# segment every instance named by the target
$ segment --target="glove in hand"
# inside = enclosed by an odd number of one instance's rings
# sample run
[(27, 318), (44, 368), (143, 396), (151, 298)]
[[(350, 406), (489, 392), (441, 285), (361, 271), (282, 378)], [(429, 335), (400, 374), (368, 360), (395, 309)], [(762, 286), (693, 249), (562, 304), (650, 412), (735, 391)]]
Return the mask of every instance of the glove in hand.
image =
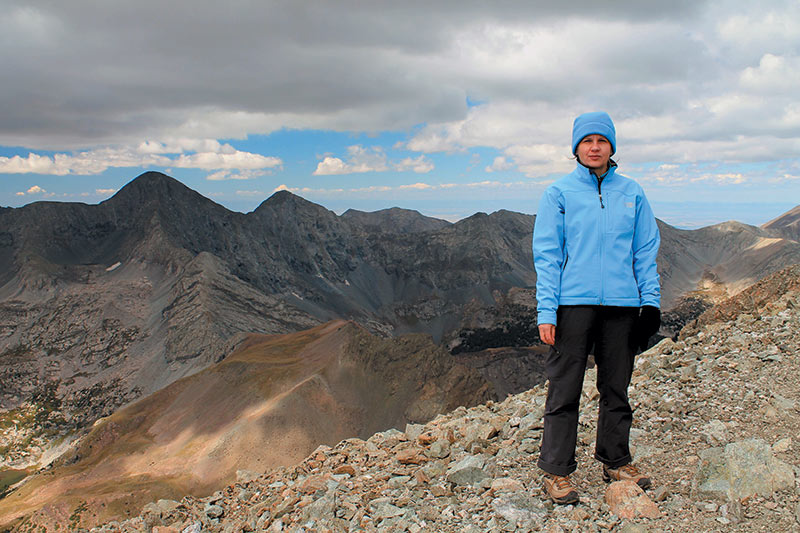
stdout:
[(640, 308), (640, 313), (637, 324), (637, 337), (639, 348), (643, 351), (647, 349), (649, 339), (659, 330), (661, 322), (661, 313), (659, 308), (653, 306), (645, 305)]

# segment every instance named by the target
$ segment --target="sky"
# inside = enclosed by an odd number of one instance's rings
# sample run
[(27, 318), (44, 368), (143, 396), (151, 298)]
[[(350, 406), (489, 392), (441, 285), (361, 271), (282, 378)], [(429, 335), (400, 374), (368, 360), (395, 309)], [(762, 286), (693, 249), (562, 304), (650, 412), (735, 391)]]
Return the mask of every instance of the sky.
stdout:
[(231, 210), (249, 212), (277, 190), (288, 190), (340, 214), (349, 208), (371, 211), (398, 206), (450, 221), (503, 209), (534, 214), (544, 188), (576, 165), (570, 152), (572, 119), (582, 112), (605, 109), (616, 122), (618, 171), (642, 184), (658, 219), (687, 229), (734, 219), (757, 226), (800, 204), (800, 2), (796, 0), (569, 1), (354, 1), (149, 1), (127, 2), (0, 0), (0, 206), (18, 207), (37, 201), (100, 203), (144, 171), (162, 171)]

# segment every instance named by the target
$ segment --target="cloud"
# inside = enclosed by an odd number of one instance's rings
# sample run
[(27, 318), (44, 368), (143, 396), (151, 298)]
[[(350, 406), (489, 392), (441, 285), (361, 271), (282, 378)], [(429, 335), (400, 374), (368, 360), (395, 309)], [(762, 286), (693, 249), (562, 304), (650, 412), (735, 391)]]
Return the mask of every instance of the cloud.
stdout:
[(434, 169), (434, 164), (424, 154), (414, 158), (408, 157), (396, 162), (390, 162), (382, 147), (376, 146), (366, 148), (360, 145), (354, 145), (347, 148), (348, 156), (346, 161), (337, 157), (327, 155), (318, 164), (313, 174), (318, 176), (331, 175), (353, 174), (371, 172), (383, 172), (393, 170), (401, 172), (410, 171), (417, 173), (428, 173)]
[(318, 164), (316, 169), (313, 173), (313, 175), (330, 175), (347, 174), (352, 173), (352, 169), (340, 159), (335, 157), (327, 156)]
[(510, 170), (515, 166), (510, 162), (503, 156), (498, 156), (494, 158), (494, 159), (492, 164), (485, 167), (485, 171), (489, 173), (493, 172)]
[(351, 189), (351, 192), (360, 193), (369, 193), (382, 192), (386, 192), (394, 190), (394, 188), (390, 186), (370, 186), (368, 187), (357, 188)]
[[(131, 167), (160, 167), (193, 168), (207, 170), (226, 170), (227, 179), (250, 179), (257, 170), (270, 170), (282, 168), (282, 162), (280, 158), (236, 150), (228, 144), (220, 144), (215, 140), (185, 140), (171, 145), (155, 142), (139, 143), (136, 148), (122, 147), (103, 147), (71, 154), (57, 153), (51, 156), (30, 153), (26, 156), (0, 157), (0, 173), (16, 174), (85, 175), (93, 175), (101, 173), (110, 168)], [(189, 153), (180, 153), (187, 149), (202, 149), (207, 151)], [(232, 170), (239, 170), (241, 174), (234, 174)]]
[(42, 174), (64, 174), (69, 173), (65, 170), (59, 169), (54, 158), (46, 156), (30, 153), (26, 159), (20, 156), (6, 157), (0, 157), (0, 172), (15, 174), (33, 173)]
[[(377, 147), (353, 146), (345, 153), (328, 153), (317, 163), (315, 176), (391, 171), (423, 173), (433, 172), (432, 153), (465, 154), (484, 147), (496, 150), (497, 159), (482, 168), (487, 172), (516, 169), (541, 183), (573, 166), (568, 149), (572, 119), (583, 110), (606, 109), (617, 122), (620, 166), (657, 162), (684, 165), (693, 162), (776, 162), (800, 157), (800, 8), (797, 0), (774, 0), (765, 4), (735, 0), (682, 0), (654, 3), (624, 0), (603, 11), (587, 0), (565, 3), (519, 2), (493, 3), (442, 1), (421, 7), (414, 3), (315, 3), (301, 9), (273, 0), (242, 6), (198, 2), (189, 18), (182, 7), (144, 0), (133, 7), (120, 2), (40, 4), (8, 0), (0, 23), (0, 69), (4, 74), (0, 144), (49, 153), (0, 158), (0, 173), (12, 174), (91, 175), (113, 168), (188, 168), (208, 171), (208, 180), (246, 179), (284, 168), (278, 157), (237, 150), (226, 140), (286, 130), (306, 130), (406, 134), (409, 138), (388, 150), (412, 150), (398, 157)], [(598, 28), (603, 28), (602, 53), (597, 52)], [(163, 49), (161, 36), (171, 35), (171, 47)]]
[(234, 171), (225, 169), (227, 170), (221, 170), (208, 175), (206, 179), (210, 181), (242, 180), (251, 180), (272, 172), (268, 170), (251, 170), (247, 169)]
[(95, 194), (100, 195), (111, 195), (117, 192), (117, 189), (107, 188), (100, 188), (102, 189), (97, 189), (95, 190)]
[(416, 158), (406, 158), (397, 163), (394, 164), (394, 168), (399, 172), (410, 170), (416, 173), (427, 173), (432, 171), (435, 167), (431, 161), (423, 155), (421, 155)]
[(757, 67), (748, 67), (741, 72), (740, 81), (742, 87), (759, 95), (791, 95), (795, 97), (800, 91), (800, 57), (780, 56), (769, 53), (762, 56)]
[(180, 168), (193, 168), (209, 170), (214, 169), (238, 169), (249, 170), (271, 168), (279, 168), (282, 163), (281, 159), (274, 157), (263, 156), (263, 155), (235, 150), (231, 153), (221, 152), (201, 152), (188, 155), (184, 154), (169, 162), (169, 166)]
[(43, 194), (47, 192), (46, 190), (37, 185), (35, 185), (31, 187), (26, 191), (26, 194)]
[(711, 182), (719, 184), (739, 184), (743, 183), (747, 180), (744, 175), (740, 173), (732, 173), (728, 172), (726, 173), (710, 173), (692, 177), (690, 181), (695, 182)]
[[(688, 36), (700, 23), (718, 22), (719, 17), (700, 17), (708, 3), (683, 0), (644, 9), (634, 0), (617, 3), (613, 11), (581, 13), (594, 5), (584, 1), (561, 5), (515, 2), (499, 5), (447, 1), (425, 6), (380, 1), (343, 7), (322, 3), (300, 10), (277, 1), (222, 7), (216, 4), (195, 5), (189, 18), (181, 8), (144, 0), (135, 9), (116, 3), (65, 5), (57, 3), (32, 7), (22, 0), (9, 0), (0, 27), (0, 42), (5, 52), (0, 66), (6, 76), (0, 106), (9, 111), (0, 125), (0, 144), (22, 145), (36, 149), (78, 149), (99, 144), (129, 144), (168, 133), (187, 138), (240, 138), (253, 133), (268, 133), (284, 128), (377, 131), (458, 120), (467, 113), (466, 96), (489, 100), (509, 97), (532, 99), (574, 94), (574, 90), (564, 91), (565, 72), (592, 74), (594, 70), (618, 76), (627, 61), (632, 73), (647, 66), (641, 77), (668, 76), (702, 55), (682, 53), (696, 44)], [(592, 46), (597, 23), (607, 28), (604, 39), (609, 53), (587, 65), (583, 51)], [(643, 35), (665, 45), (657, 47), (633, 46)], [(172, 35), (171, 47), (163, 49), (160, 37)], [(547, 82), (554, 69), (561, 74), (551, 83)], [(157, 20), (147, 14), (158, 11)]]
[(423, 183), (416, 183), (412, 184), (401, 185), (397, 188), (400, 190), (406, 190), (410, 189), (419, 190), (425, 190), (435, 188), (435, 187), (429, 184)]

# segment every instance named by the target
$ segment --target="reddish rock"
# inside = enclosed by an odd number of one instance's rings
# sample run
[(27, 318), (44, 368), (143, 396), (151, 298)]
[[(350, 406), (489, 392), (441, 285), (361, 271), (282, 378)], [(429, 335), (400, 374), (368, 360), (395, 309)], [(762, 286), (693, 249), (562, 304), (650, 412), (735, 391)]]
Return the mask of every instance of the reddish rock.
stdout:
[(515, 479), (511, 478), (499, 478), (493, 480), (491, 485), (491, 489), (493, 493), (507, 492), (520, 492), (524, 490), (523, 484), (519, 481)]
[(429, 432), (420, 435), (417, 439), (420, 444), (425, 445), (429, 445), (437, 440), (438, 437)]
[(352, 476), (350, 477), (355, 477), (356, 473), (355, 469), (352, 465), (344, 464), (339, 466), (334, 470), (334, 474), (340, 475), (345, 474)]
[(321, 490), (326, 490), (327, 486), (328, 475), (309, 476), (299, 487), (300, 492), (304, 494), (311, 494)]
[(605, 500), (609, 507), (612, 513), (623, 519), (631, 519), (636, 517), (657, 518), (661, 516), (658, 506), (653, 502), (649, 498), (637, 484), (631, 481), (619, 481), (611, 483), (605, 494)]
[(422, 450), (418, 448), (409, 448), (404, 450), (397, 452), (396, 457), (397, 461), (401, 464), (411, 464), (418, 465), (428, 461), (424, 454)]

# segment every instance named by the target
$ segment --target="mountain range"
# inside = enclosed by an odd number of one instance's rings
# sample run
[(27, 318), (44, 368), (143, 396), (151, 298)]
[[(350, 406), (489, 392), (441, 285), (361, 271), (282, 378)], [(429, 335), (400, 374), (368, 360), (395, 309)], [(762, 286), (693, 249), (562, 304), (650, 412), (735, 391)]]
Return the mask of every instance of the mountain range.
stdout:
[[(535, 217), (507, 211), (477, 214), (453, 224), (399, 208), (369, 213), (351, 210), (339, 215), (286, 191), (277, 192), (249, 214), (232, 212), (165, 175), (151, 171), (136, 178), (108, 200), (97, 205), (44, 202), (0, 210), (0, 419), (4, 431), (2, 466), (20, 471), (66, 460), (86, 466), (99, 456), (85, 447), (104, 440), (93, 433), (79, 439), (101, 417), (141, 420), (136, 410), (158, 412), (176, 395), (216, 390), (239, 360), (270, 336), (338, 334), (318, 367), (287, 375), (281, 386), (297, 393), (277, 402), (289, 410), (276, 415), (290, 435), (305, 417), (289, 406), (325, 404), (336, 412), (359, 408), (365, 412), (348, 423), (311, 432), (291, 455), (276, 443), (260, 461), (282, 464), (302, 458), (317, 444), (371, 432), (431, 416), (455, 405), (470, 405), (523, 390), (539, 380), (531, 238)], [(659, 221), (662, 237), (659, 262), (665, 310), (675, 310), (661, 334), (670, 335), (711, 305), (787, 265), (800, 262), (798, 207), (759, 228), (732, 221), (696, 230), (681, 230)], [(391, 368), (409, 379), (394, 382), (394, 392), (378, 399), (368, 387), (353, 388), (354, 383), (365, 383), (367, 368)], [(405, 347), (375, 349), (368, 364), (350, 349), (356, 336), (366, 344), (395, 343)], [(357, 368), (348, 378), (327, 369), (333, 353), (346, 354)], [(184, 443), (194, 442), (193, 424), (161, 425), (145, 438), (155, 440), (181, 426), (189, 432)], [(472, 385), (463, 390), (444, 386), (454, 371)], [(236, 413), (245, 413), (254, 395), (230, 398)], [(230, 465), (207, 477), (210, 483), (230, 479)], [(260, 392), (259, 401), (275, 403), (279, 388)], [(366, 411), (396, 401), (379, 416)], [(398, 360), (410, 358), (419, 368), (397, 366)], [(147, 457), (147, 446), (138, 441), (135, 451)], [(239, 441), (218, 428), (220, 440)], [(427, 378), (434, 389), (420, 392)], [(157, 427), (161, 418), (147, 415)], [(183, 413), (189, 421), (200, 414)], [(421, 353), (439, 354), (415, 359)]]

